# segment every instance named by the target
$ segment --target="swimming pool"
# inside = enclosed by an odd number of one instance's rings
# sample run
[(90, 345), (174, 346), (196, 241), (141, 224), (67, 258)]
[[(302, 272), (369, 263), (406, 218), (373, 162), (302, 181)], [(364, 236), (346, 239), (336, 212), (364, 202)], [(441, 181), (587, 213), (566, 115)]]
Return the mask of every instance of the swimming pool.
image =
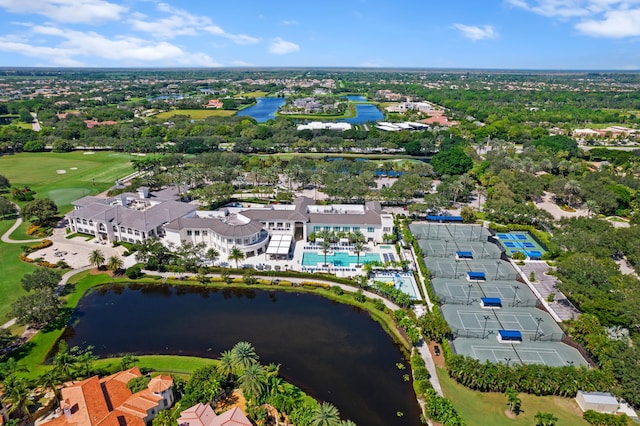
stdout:
[(379, 281), (385, 283), (393, 284), (395, 288), (400, 290), (408, 295), (415, 300), (421, 298), (418, 294), (417, 284), (412, 276), (402, 274), (392, 273), (381, 273), (373, 275), (373, 281)]
[[(333, 255), (327, 254), (326, 258), (326, 262), (335, 266), (348, 266), (352, 264), (356, 264), (359, 257), (350, 255), (346, 252), (335, 252)], [(324, 254), (319, 254), (316, 252), (310, 252), (306, 251), (303, 253), (302, 264), (304, 266), (315, 266), (319, 264), (324, 264), (325, 260)], [(381, 261), (379, 254), (360, 254), (360, 265), (366, 262)]]

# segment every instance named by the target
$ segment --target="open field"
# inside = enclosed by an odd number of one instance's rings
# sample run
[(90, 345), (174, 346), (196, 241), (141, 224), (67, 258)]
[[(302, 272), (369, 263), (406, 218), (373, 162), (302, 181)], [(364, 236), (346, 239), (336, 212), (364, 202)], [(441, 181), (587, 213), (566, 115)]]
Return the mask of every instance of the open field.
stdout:
[(49, 152), (33, 153), (23, 153), (0, 157), (0, 169), (3, 175), (7, 177), (13, 186), (21, 187), (27, 185), (36, 192), (36, 197), (46, 197), (54, 200), (62, 213), (70, 210), (72, 201), (85, 195), (95, 195), (113, 186), (116, 180), (134, 172), (130, 164), (128, 154), (111, 152), (96, 152), (89, 155), (78, 151), (67, 153), (53, 153)]
[(264, 97), (268, 95), (268, 92), (262, 91), (255, 91), (253, 92), (245, 92), (238, 95), (240, 97), (253, 98)]
[(232, 116), (238, 111), (232, 110), (219, 110), (215, 109), (197, 110), (191, 109), (193, 110), (182, 109), (184, 110), (177, 110), (165, 111), (154, 116), (157, 118), (163, 120), (168, 119), (175, 116), (187, 116), (193, 119), (205, 119), (209, 117), (227, 117)]
[(506, 395), (498, 393), (485, 393), (473, 391), (457, 383), (449, 377), (444, 369), (438, 368), (438, 376), (445, 396), (451, 399), (456, 409), (463, 418), (468, 426), (483, 426), (487, 425), (498, 426), (505, 426), (532, 425), (536, 423), (534, 417), (537, 412), (546, 412), (553, 413), (558, 419), (557, 425), (588, 426), (587, 422), (583, 420), (581, 411), (574, 399), (549, 396), (540, 397), (521, 393), (519, 396), (522, 402), (520, 414), (514, 419), (510, 419), (504, 414), (508, 407)]
[[(185, 375), (189, 375), (197, 369), (214, 363), (215, 361), (211, 359), (186, 356), (156, 355), (143, 355), (137, 356), (138, 360), (135, 364), (141, 368), (150, 368), (159, 373)], [(120, 358), (105, 358), (97, 360), (94, 364), (95, 367), (102, 368), (108, 367), (112, 365), (116, 366), (120, 364)], [(216, 356), (219, 354), (215, 354), (211, 356)]]
[[(20, 280), (25, 274), (30, 273), (36, 268), (33, 265), (20, 261), (18, 257), (22, 250), (20, 244), (8, 244), (0, 242), (0, 271), (2, 271), (2, 280), (0, 280), (0, 325), (11, 319), (7, 315), (13, 302), (26, 293), (21, 287)], [(0, 222), (0, 235), (4, 234), (15, 222), (14, 220), (5, 220)]]
[[(284, 114), (277, 111), (276, 116), (294, 119), (319, 120), (317, 121), (351, 118), (356, 116), (356, 110), (354, 102), (349, 102), (347, 110), (342, 114)], [(368, 102), (358, 102), (361, 103), (370, 103)]]

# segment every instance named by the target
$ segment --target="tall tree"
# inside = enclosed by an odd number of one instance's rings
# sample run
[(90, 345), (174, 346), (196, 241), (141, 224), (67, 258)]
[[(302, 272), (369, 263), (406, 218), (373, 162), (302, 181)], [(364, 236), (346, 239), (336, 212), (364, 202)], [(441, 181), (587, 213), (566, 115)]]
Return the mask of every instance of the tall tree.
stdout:
[(257, 363), (252, 363), (246, 366), (240, 375), (239, 379), (241, 388), (244, 394), (254, 401), (258, 399), (266, 389), (267, 375), (265, 367)]
[(520, 410), (521, 400), (518, 395), (518, 391), (511, 387), (506, 389), (505, 394), (508, 400), (509, 408), (510, 413), (514, 413), (518, 414)]
[(124, 264), (123, 260), (117, 255), (113, 255), (108, 258), (106, 262), (106, 269), (112, 272), (115, 273), (122, 269)]
[(105, 262), (105, 258), (103, 253), (100, 250), (96, 249), (92, 251), (91, 251), (89, 255), (89, 263), (99, 269), (103, 266)]
[(56, 205), (52, 200), (44, 198), (39, 198), (27, 203), (21, 210), (23, 217), (28, 220), (37, 225), (47, 225), (57, 218), (58, 214), (58, 209)]
[(244, 259), (245, 257), (244, 253), (236, 246), (234, 246), (231, 250), (228, 256), (229, 260), (235, 261), (236, 265), (236, 268), (240, 267), (239, 266), (238, 262)]
[[(353, 250), (356, 254), (357, 258), (357, 266), (360, 266), (360, 254), (365, 251), (366, 247), (364, 243), (360, 241), (358, 241), (353, 245)], [(325, 262), (326, 264), (326, 259)]]
[(554, 426), (558, 419), (556, 416), (551, 413), (541, 412), (537, 412), (534, 417), (536, 421), (536, 426)]
[(259, 358), (252, 344), (248, 342), (244, 341), (240, 341), (233, 347), (231, 351), (233, 364), (237, 371), (241, 371), (250, 365), (258, 362)]
[(335, 406), (330, 403), (326, 402), (321, 402), (313, 411), (311, 421), (311, 426), (340, 426), (340, 415), (339, 411)]
[(33, 290), (46, 289), (56, 290), (56, 289), (61, 278), (61, 274), (57, 271), (47, 268), (37, 268), (33, 273), (25, 275), (21, 280), (22, 286), (28, 292)]

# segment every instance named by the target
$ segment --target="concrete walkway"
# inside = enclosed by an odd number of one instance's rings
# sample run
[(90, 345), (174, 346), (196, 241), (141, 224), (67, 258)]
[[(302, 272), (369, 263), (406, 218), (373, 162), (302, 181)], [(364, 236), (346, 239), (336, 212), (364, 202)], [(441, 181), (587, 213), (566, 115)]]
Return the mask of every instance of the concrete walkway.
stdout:
[(18, 205), (14, 204), (18, 217), (13, 225), (0, 237), (1, 241), (7, 243), (18, 244), (33, 243), (41, 241), (42, 239), (18, 240), (14, 240), (10, 238), (11, 234), (22, 224), (23, 220), (19, 215), (20, 209)]

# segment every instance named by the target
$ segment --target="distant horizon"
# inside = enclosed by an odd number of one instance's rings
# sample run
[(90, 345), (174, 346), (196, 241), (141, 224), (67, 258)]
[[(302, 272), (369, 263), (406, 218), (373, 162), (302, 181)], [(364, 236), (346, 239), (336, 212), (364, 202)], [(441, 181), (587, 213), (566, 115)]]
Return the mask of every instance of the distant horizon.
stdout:
[(247, 0), (240, 6), (232, 2), (205, 2), (193, 0), (0, 0), (0, 66), (31, 67), (133, 68), (198, 67), (216, 68), (325, 67), (380, 69), (576, 70), (640, 71), (640, 0), (507, 0), (428, 2), (409, 0), (395, 5), (383, 0), (327, 0), (320, 5), (279, 0), (267, 4), (258, 0)]
[(142, 66), (132, 67), (121, 66), (115, 67), (96, 66), (74, 67), (50, 66), (7, 66), (1, 65), (0, 71), (23, 70), (77, 71), (180, 71), (281, 71), (296, 71), (300, 70), (315, 71), (355, 71), (408, 72), (422, 72), (483, 73), (487, 72), (506, 73), (517, 73), (574, 74), (603, 73), (630, 74), (640, 74), (640, 70), (610, 69), (538, 69), (532, 68), (528, 69), (522, 68), (487, 68), (453, 67), (446, 68), (430, 67), (370, 67), (348, 66), (256, 66), (203, 67), (193, 66), (173, 67), (165, 66), (155, 67), (151, 66), (147, 67)]

